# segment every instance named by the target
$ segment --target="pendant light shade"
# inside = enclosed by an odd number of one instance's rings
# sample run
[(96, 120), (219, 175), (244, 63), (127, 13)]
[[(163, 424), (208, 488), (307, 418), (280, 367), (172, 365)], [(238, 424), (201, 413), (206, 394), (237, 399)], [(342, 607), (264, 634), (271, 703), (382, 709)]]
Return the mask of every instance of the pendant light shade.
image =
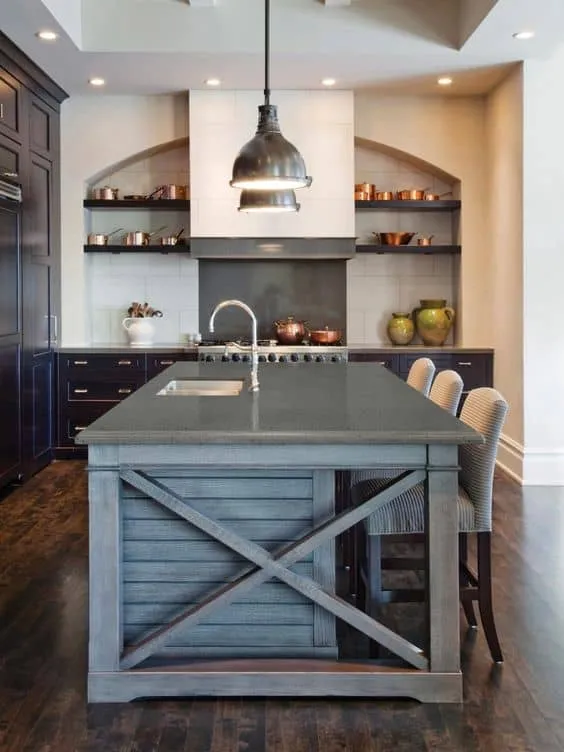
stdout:
[(259, 190), (291, 190), (302, 187), (309, 187), (312, 179), (307, 176), (304, 159), (294, 145), (282, 136), (278, 122), (277, 106), (265, 104), (259, 107), (259, 121), (256, 135), (242, 147), (234, 162), (231, 186), (237, 188)]
[(235, 188), (248, 189), (255, 191), (267, 191), (278, 190), (287, 191), (311, 185), (312, 178), (307, 175), (304, 159), (294, 145), (282, 136), (278, 121), (277, 107), (270, 104), (269, 66), (270, 44), (270, 0), (265, 0), (265, 75), (264, 104), (258, 107), (259, 113), (258, 127), (255, 136), (242, 147), (234, 162), (230, 185)]
[(296, 201), (296, 197), (293, 190), (279, 190), (275, 191), (261, 190), (252, 190), (246, 189), (241, 192), (239, 211), (251, 213), (252, 212), (263, 212), (274, 213), (295, 212), (299, 211), (300, 206)]

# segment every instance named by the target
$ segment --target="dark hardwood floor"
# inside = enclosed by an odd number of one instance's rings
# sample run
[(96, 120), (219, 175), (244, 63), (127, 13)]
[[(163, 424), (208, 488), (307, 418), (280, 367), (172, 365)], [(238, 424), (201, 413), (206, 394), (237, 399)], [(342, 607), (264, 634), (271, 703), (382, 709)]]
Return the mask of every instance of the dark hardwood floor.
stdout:
[(85, 697), (87, 632), (87, 482), (84, 463), (74, 461), (55, 463), (0, 502), (0, 752), (274, 752), (415, 752), (431, 750), (442, 752), (561, 752), (564, 748), (564, 587), (564, 489), (522, 489), (500, 476), (496, 482), (495, 533), (493, 540), (496, 619), (506, 660), (502, 667), (492, 666), (482, 632), (465, 635), (463, 650), (465, 705), (421, 705), (411, 701), (267, 700), (203, 700), (134, 702), (130, 704), (86, 706)]

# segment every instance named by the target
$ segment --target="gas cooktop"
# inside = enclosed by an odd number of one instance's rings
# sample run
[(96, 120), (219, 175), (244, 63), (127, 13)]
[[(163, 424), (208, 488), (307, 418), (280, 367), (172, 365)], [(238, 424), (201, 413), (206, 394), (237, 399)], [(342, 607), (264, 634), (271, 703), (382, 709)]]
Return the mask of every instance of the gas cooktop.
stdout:
[[(275, 340), (258, 340), (258, 347), (259, 362), (264, 363), (305, 362), (331, 363), (348, 361), (348, 354), (346, 346), (340, 345), (318, 345), (312, 344), (290, 345), (281, 345)], [(250, 351), (252, 344), (248, 339), (239, 339), (235, 341), (229, 340), (202, 340), (198, 347), (198, 356), (200, 361), (209, 362), (250, 362)]]

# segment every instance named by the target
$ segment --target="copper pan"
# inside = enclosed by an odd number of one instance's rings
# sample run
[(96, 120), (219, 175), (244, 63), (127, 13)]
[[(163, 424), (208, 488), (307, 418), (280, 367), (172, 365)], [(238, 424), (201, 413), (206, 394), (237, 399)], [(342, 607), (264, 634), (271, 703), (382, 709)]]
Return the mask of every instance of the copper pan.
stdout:
[(321, 345), (332, 345), (338, 343), (342, 338), (342, 330), (330, 329), (327, 326), (319, 330), (309, 330), (309, 339), (312, 344)]
[(426, 192), (430, 189), (427, 188), (423, 189), (415, 189), (401, 190), (397, 192), (397, 200), (406, 200), (417, 201), (424, 200)]

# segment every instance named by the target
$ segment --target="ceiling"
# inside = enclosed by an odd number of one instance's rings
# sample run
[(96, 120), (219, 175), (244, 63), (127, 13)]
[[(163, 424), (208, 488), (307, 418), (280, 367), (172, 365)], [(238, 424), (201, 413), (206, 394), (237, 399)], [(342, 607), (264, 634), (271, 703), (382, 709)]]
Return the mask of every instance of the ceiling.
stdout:
[[(487, 93), (505, 74), (508, 67), (523, 59), (548, 57), (564, 39), (564, 0), (346, 0), (271, 0), (272, 87), (296, 89), (321, 88), (322, 77), (337, 78), (336, 88), (370, 88), (407, 93), (463, 95)], [(205, 80), (211, 77), (221, 78), (222, 88), (259, 89), (263, 87), (264, 21), (264, 0), (0, 0), (1, 29), (69, 94), (154, 94), (205, 88)], [(34, 34), (45, 27), (60, 33), (56, 42), (41, 42)], [(106, 79), (106, 87), (95, 92), (87, 81), (95, 75)], [(451, 75), (455, 83), (446, 90), (435, 83), (438, 75)], [(535, 38), (520, 42), (511, 35), (522, 30), (535, 30)]]

